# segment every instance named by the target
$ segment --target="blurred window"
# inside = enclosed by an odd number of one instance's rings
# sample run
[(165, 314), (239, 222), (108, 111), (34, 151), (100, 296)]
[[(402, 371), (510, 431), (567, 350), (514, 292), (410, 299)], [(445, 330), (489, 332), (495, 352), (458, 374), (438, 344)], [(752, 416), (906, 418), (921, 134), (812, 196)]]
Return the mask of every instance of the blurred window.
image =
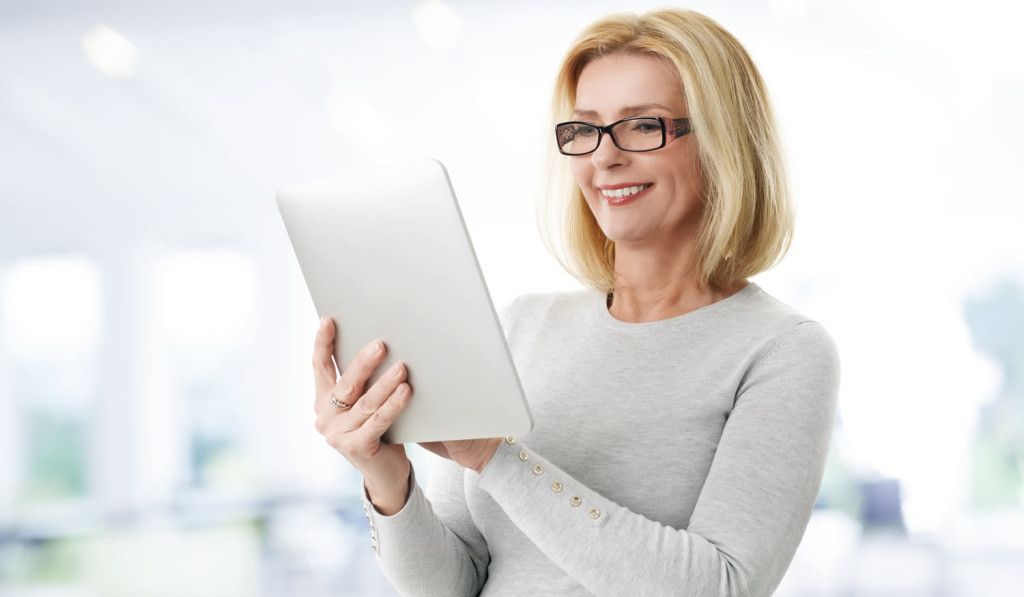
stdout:
[(184, 468), (184, 477), (176, 480), (179, 487), (213, 489), (246, 486), (254, 473), (247, 454), (245, 430), (248, 416), (244, 393), (252, 355), (251, 347), (257, 300), (255, 267), (250, 257), (242, 251), (225, 249), (175, 251), (155, 258), (149, 269), (148, 319), (155, 326), (150, 355), (156, 358), (148, 365), (160, 372), (154, 377), (168, 383), (165, 397), (176, 405), (175, 419), (184, 437), (175, 438), (179, 452), (172, 458)]
[(35, 503), (82, 496), (87, 492), (88, 430), (91, 407), (96, 398), (98, 361), (102, 326), (102, 283), (99, 268), (90, 258), (79, 255), (18, 258), (7, 268), (0, 280), (0, 353), (6, 363), (7, 387), (0, 397), (6, 401), (5, 410), (13, 416), (14, 424), (6, 445), (12, 450), (13, 458), (6, 459), (16, 470), (13, 499), (18, 503)]

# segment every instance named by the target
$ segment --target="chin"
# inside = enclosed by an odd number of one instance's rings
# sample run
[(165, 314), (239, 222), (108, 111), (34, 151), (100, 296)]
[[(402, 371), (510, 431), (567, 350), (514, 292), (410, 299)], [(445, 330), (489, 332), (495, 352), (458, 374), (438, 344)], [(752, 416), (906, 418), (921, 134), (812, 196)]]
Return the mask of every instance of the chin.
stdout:
[(651, 231), (647, 230), (625, 229), (621, 227), (611, 226), (602, 226), (602, 231), (607, 238), (613, 242), (618, 243), (630, 243), (643, 241), (651, 236)]

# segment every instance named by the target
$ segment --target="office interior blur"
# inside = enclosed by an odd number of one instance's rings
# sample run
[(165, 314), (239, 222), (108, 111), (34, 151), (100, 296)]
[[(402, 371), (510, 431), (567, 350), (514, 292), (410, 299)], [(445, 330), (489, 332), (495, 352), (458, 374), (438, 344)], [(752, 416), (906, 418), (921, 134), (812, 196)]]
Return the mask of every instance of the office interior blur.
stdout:
[[(566, 0), (512, 2), (453, 0), (242, 2), (90, 0), (0, 3), (0, 593), (13, 597), (394, 596), (375, 564), (359, 499), (360, 477), (314, 433), (310, 355), (317, 319), (273, 202), (276, 188), (418, 158), (435, 157), (447, 164), (492, 297), (499, 308), (518, 294), (577, 288), (542, 248), (534, 222), (549, 135), (548, 100), (560, 56), (581, 27), (607, 12), (648, 10), (664, 3)], [(1024, 581), (1024, 206), (1024, 72), (1021, 3), (982, 0), (969, 5), (917, 0), (727, 0), (686, 4), (718, 20), (744, 43), (765, 76), (777, 110), (799, 212), (795, 242), (782, 265), (754, 279), (766, 290), (827, 325), (841, 350), (843, 370), (840, 410), (825, 480), (803, 543), (777, 594), (781, 597), (1018, 596)], [(427, 479), (431, 456), (411, 447), (419, 478)]]

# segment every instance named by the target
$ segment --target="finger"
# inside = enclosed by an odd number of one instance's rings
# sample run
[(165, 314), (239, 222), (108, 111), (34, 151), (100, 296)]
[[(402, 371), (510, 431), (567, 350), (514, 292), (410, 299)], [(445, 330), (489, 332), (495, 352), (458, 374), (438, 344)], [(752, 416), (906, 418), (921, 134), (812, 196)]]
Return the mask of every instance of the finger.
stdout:
[(404, 364), (400, 362), (393, 365), (354, 403), (351, 416), (347, 418), (347, 422), (353, 429), (357, 428), (376, 413), (381, 406), (392, 396), (401, 383), (406, 382), (407, 370)]
[(337, 370), (333, 358), (334, 349), (335, 327), (333, 322), (329, 317), (325, 317), (320, 320), (320, 325), (315, 337), (313, 357), (314, 378), (317, 396), (321, 396), (332, 388), (337, 380)]
[(408, 383), (402, 382), (397, 387), (363, 424), (356, 433), (365, 433), (369, 437), (380, 438), (391, 426), (408, 404), (411, 397), (411, 389)]
[[(359, 401), (364, 389), (366, 382), (384, 358), (386, 354), (386, 347), (383, 342), (377, 340), (364, 347), (349, 364), (338, 380), (328, 392), (322, 395), (324, 408), (339, 408), (331, 404), (332, 398), (351, 407)], [(360, 419), (357, 424), (361, 424), (364, 419)]]
[[(411, 389), (408, 384), (402, 382), (374, 414), (361, 426), (353, 430), (345, 430), (337, 427), (325, 434), (329, 444), (350, 459), (363, 460), (372, 457), (380, 451), (383, 443), (381, 437), (394, 422), (408, 403), (411, 393)], [(339, 417), (335, 422), (342, 421)]]

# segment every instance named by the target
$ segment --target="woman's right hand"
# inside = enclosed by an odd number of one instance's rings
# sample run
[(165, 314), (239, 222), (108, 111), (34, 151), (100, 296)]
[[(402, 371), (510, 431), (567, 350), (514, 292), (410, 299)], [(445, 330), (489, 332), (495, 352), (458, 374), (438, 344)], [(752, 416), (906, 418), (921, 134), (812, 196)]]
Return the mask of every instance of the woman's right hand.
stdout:
[[(386, 349), (382, 341), (376, 341), (363, 348), (339, 377), (334, 358), (335, 325), (330, 318), (324, 317), (315, 339), (313, 362), (316, 393), (315, 398), (316, 430), (363, 475), (367, 492), (376, 509), (384, 515), (393, 515), (403, 508), (407, 498), (411, 466), (403, 446), (383, 442), (381, 438), (406, 406), (411, 396), (411, 389), (406, 381), (406, 369), (402, 363), (396, 363), (369, 388), (365, 388), (366, 382), (385, 357)], [(345, 406), (334, 406), (332, 398)]]

